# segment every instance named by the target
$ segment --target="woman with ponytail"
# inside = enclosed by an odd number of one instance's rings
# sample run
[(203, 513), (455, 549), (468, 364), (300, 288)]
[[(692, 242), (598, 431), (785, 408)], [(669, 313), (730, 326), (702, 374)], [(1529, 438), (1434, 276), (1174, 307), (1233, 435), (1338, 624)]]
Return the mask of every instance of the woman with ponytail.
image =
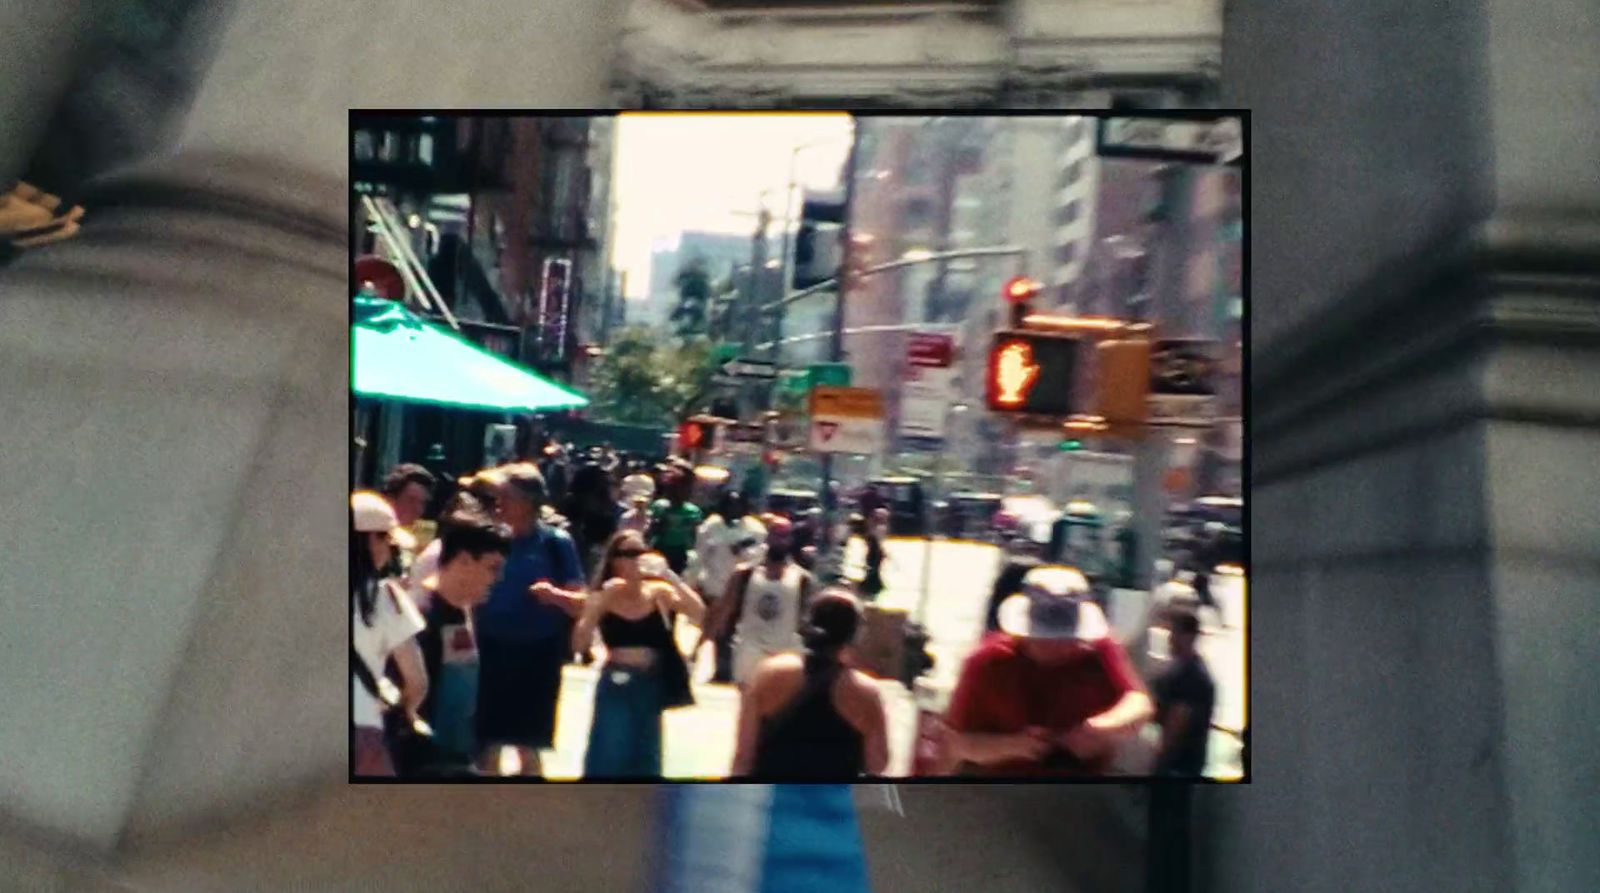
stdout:
[(849, 651), (862, 624), (861, 604), (847, 589), (829, 588), (812, 601), (802, 633), (804, 653), (776, 655), (762, 662), (742, 694), (733, 775), (764, 781), (849, 781), (862, 775), (881, 775), (888, 766), (885, 706), (874, 680), (848, 665)]

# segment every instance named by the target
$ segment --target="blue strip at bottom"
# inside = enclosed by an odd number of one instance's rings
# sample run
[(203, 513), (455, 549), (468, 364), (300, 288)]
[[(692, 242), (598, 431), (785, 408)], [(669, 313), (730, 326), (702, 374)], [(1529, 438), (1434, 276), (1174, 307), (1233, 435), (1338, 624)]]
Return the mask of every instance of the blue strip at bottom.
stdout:
[(666, 787), (657, 836), (658, 856), (646, 888), (652, 893), (795, 893), (822, 890), (832, 893), (869, 893), (864, 849), (850, 785), (686, 785)]
[(767, 844), (760, 893), (801, 893), (825, 889), (829, 893), (869, 893), (864, 852), (852, 790), (849, 785), (778, 785), (772, 796)]

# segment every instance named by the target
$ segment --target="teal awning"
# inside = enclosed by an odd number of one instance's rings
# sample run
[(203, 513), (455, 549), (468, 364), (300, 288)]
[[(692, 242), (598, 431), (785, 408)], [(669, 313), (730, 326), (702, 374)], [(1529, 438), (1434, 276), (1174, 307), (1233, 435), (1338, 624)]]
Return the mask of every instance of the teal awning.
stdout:
[(424, 320), (392, 300), (356, 296), (352, 303), (352, 389), (359, 396), (425, 403), (489, 411), (534, 412), (582, 408), (590, 403), (585, 397), (493, 353), (440, 326)]

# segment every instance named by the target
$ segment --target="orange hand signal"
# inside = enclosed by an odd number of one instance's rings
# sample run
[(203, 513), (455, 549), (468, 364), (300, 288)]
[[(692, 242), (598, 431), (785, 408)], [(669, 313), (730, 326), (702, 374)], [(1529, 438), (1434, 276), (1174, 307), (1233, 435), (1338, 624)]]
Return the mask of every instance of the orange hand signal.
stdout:
[(996, 382), (999, 388), (998, 402), (1008, 405), (1021, 405), (1037, 379), (1040, 368), (1033, 360), (1031, 347), (1027, 343), (1019, 341), (1002, 347), (996, 362)]

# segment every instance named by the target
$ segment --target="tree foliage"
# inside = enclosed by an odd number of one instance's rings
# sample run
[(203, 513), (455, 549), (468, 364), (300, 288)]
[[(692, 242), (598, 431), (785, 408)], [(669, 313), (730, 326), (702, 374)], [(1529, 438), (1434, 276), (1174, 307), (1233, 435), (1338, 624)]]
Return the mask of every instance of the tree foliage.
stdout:
[(669, 316), (679, 338), (690, 338), (707, 334), (709, 326), (713, 292), (713, 283), (704, 257), (694, 256), (682, 265), (675, 277), (674, 283), (678, 290), (679, 299)]
[(711, 389), (711, 379), (715, 372), (711, 361), (712, 343), (706, 338), (692, 338), (677, 342), (660, 339), (659, 333), (643, 327), (632, 327), (617, 333), (602, 356), (596, 360), (591, 377), (592, 412), (601, 420), (628, 424), (670, 427), (700, 409)]

